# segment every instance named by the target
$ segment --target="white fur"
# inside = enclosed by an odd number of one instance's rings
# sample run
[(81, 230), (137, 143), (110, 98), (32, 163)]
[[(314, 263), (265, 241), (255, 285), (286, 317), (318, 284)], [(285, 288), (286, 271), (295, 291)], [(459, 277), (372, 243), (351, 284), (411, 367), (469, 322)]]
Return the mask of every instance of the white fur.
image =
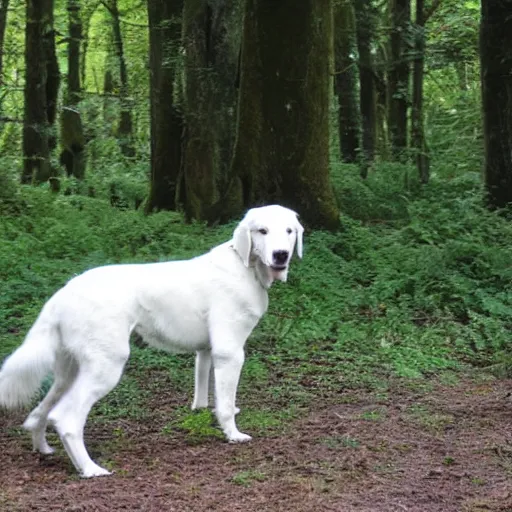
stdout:
[(53, 452), (46, 440), (47, 421), (55, 427), (70, 458), (82, 477), (106, 476), (109, 472), (92, 461), (84, 445), (83, 430), (91, 407), (117, 385), (129, 355), (129, 336), (132, 331), (139, 333), (149, 345), (172, 351), (196, 352), (195, 392), (192, 408), (208, 407), (208, 393), (210, 370), (213, 365), (215, 389), (215, 412), (221, 427), (230, 442), (244, 442), (252, 438), (238, 430), (235, 423), (237, 386), (244, 359), (244, 345), (251, 332), (267, 309), (269, 288), (275, 279), (286, 281), (289, 261), (295, 246), (301, 258), (303, 229), (293, 211), (277, 205), (251, 209), (235, 230), (233, 239), (194, 259), (167, 263), (113, 265), (92, 269), (72, 279), (47, 302), (24, 342), (4, 363), (0, 375), (0, 406), (15, 407), (28, 403), (47, 373), (54, 372), (54, 382), (45, 398), (29, 415), (23, 426), (32, 433), (33, 449), (45, 454)]

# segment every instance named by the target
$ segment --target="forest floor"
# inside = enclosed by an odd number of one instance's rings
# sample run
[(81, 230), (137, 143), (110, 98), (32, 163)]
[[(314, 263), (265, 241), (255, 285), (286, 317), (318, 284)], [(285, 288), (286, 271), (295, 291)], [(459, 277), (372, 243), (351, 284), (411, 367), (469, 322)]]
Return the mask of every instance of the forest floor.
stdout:
[[(152, 393), (147, 415), (142, 419), (91, 420), (86, 431), (86, 441), (94, 459), (116, 471), (113, 476), (80, 481), (60, 446), (55, 455), (42, 457), (31, 452), (28, 436), (18, 428), (24, 419), (21, 413), (0, 413), (0, 510), (7, 512), (40, 511), (232, 511), (449, 512), (512, 512), (512, 380), (462, 379), (450, 385), (433, 382), (422, 388), (400, 383), (390, 384), (387, 394), (355, 389), (321, 396), (288, 421), (279, 433), (266, 436), (263, 429), (248, 445), (229, 445), (216, 436), (190, 439), (186, 432), (167, 433), (165, 426), (171, 407), (186, 405), (186, 397), (163, 389)], [(50, 441), (57, 445), (55, 435), (51, 434)]]

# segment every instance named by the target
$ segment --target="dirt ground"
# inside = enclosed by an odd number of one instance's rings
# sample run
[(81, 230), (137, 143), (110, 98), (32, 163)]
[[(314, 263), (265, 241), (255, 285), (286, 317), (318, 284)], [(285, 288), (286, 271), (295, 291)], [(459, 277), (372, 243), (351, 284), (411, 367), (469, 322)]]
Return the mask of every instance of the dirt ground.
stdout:
[(105, 424), (94, 424), (87, 429), (86, 439), (93, 458), (110, 462), (117, 472), (112, 476), (90, 480), (79, 480), (61, 448), (53, 456), (43, 457), (31, 453), (28, 436), (17, 429), (24, 417), (20, 413), (0, 414), (0, 508), (1, 512), (50, 511), (225, 511), (458, 512), (512, 512), (512, 385), (510, 381), (466, 382), (451, 386), (436, 384), (426, 393), (397, 386), (385, 394), (345, 391), (329, 400), (316, 403), (281, 434), (271, 437), (260, 435), (247, 445), (230, 445), (218, 439), (208, 438), (195, 445), (187, 443), (185, 436), (169, 436), (162, 432), (162, 410), (144, 422), (119, 421)]

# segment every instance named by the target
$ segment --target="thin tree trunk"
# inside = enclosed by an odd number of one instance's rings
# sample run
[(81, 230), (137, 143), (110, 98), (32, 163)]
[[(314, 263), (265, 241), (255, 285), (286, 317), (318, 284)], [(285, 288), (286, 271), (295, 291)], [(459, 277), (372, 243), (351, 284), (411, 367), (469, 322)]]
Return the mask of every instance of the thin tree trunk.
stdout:
[(119, 91), (120, 109), (120, 118), (117, 131), (117, 135), (122, 153), (126, 156), (134, 156), (135, 152), (133, 141), (133, 124), (131, 112), (131, 102), (129, 96), (129, 87), (127, 69), (125, 58), (119, 11), (117, 0), (110, 0), (110, 2), (103, 2), (109, 11), (112, 17), (112, 25), (114, 41), (114, 46), (119, 65), (120, 87)]
[(82, 27), (80, 11), (80, 0), (67, 0), (67, 7), (69, 23), (68, 58), (67, 91), (67, 103), (70, 105), (75, 105), (79, 102), (81, 93), (80, 74), (80, 50), (82, 35)]
[(391, 146), (395, 158), (401, 158), (407, 146), (407, 112), (409, 97), (409, 82), (410, 70), (408, 52), (407, 34), (410, 23), (410, 0), (390, 0), (390, 9), (392, 21), (392, 28), (390, 40), (391, 58), (391, 67), (388, 73), (388, 121)]
[(80, 71), (80, 79), (83, 88), (85, 86), (86, 78), (86, 72), (87, 68), (86, 65), (88, 52), (89, 42), (89, 31), (91, 19), (95, 12), (99, 4), (99, 1), (92, 3), (88, 2), (87, 4), (83, 6), (81, 19), (82, 21), (82, 35), (81, 48)]
[(337, 0), (334, 10), (335, 72), (335, 90), (338, 100), (338, 124), (341, 159), (348, 163), (357, 161), (360, 147), (361, 119), (358, 97), (357, 78), (357, 64), (355, 58), (357, 51), (357, 42), (355, 24), (355, 15), (351, 0)]
[(512, 31), (512, 9), (508, 0), (481, 0), (481, 21), (480, 46), (485, 154), (485, 180), (488, 204), (492, 208), (502, 208), (512, 203), (512, 63), (512, 39), (510, 35)]
[(0, 85), (4, 84), (3, 83), (3, 62), (4, 46), (5, 34), (7, 23), (8, 10), (9, 4), (9, 0), (0, 0)]
[(151, 165), (150, 192), (146, 207), (147, 212), (176, 209), (177, 201), (177, 189), (181, 166), (182, 148), (183, 116), (176, 98), (175, 87), (181, 39), (181, 19), (183, 7), (183, 0), (168, 1), (164, 0), (148, 0), (150, 79), (151, 139)]
[(329, 106), (332, 88), (330, 75), (333, 51), (332, 22), (332, 8), (330, 0), (280, 0), (247, 0), (242, 51), (238, 130), (233, 163), (233, 182), (238, 177), (243, 185), (244, 205), (248, 207), (264, 203), (279, 202), (295, 209), (309, 225), (326, 228), (336, 228), (339, 224), (338, 212), (329, 178)]
[(62, 150), (60, 156), (60, 162), (65, 166), (68, 176), (73, 176), (79, 179), (83, 179), (85, 174), (85, 138), (80, 113), (76, 107), (81, 97), (80, 70), (81, 27), (80, 6), (80, 0), (68, 0), (67, 7), (69, 23), (68, 58), (68, 67), (66, 101), (67, 105), (62, 110), (60, 118), (61, 130), (61, 142)]
[(413, 67), (413, 84), (412, 123), (411, 142), (416, 154), (415, 155), (418, 172), (421, 183), (427, 184), (429, 180), (429, 173), (430, 161), (424, 133), (423, 104), (424, 59), (425, 45), (425, 33), (424, 0), (416, 0), (416, 28), (415, 55)]
[(372, 53), (372, 41), (374, 29), (374, 14), (372, 9), (371, 0), (359, 0), (355, 3), (356, 15), (357, 41), (359, 56), (360, 96), (360, 107), (362, 122), (362, 138), (363, 160), (361, 170), (362, 177), (366, 179), (368, 166), (372, 163), (375, 157), (376, 131), (376, 123), (377, 119), (376, 108), (376, 98), (374, 65)]

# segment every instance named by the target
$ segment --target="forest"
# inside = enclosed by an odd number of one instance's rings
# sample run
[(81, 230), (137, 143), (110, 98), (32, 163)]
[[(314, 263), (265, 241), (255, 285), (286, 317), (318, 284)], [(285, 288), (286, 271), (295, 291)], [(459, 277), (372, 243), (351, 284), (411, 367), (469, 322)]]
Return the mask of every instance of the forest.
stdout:
[[(30, 438), (21, 427), (27, 412), (0, 410), (0, 510), (10, 512), (65, 510), (104, 511), (120, 510), (505, 512), (512, 511), (512, 209), (512, 1), (503, 0), (0, 0), (0, 363), (21, 343), (48, 298), (72, 277), (94, 267), (116, 263), (173, 261), (194, 257), (231, 238), (237, 222), (250, 207), (277, 203), (297, 211), (305, 227), (303, 260), (293, 260), (288, 281), (271, 287), (268, 311), (249, 338), (238, 394), (240, 428), (254, 436), (251, 444), (226, 444), (211, 411), (190, 411), (194, 379), (194, 357), (152, 350), (133, 337), (129, 362), (119, 385), (92, 409), (85, 436), (91, 452), (114, 476), (79, 481), (54, 432), (49, 437), (57, 453), (41, 457), (31, 452)], [(48, 391), (52, 378), (48, 375), (41, 392)]]

